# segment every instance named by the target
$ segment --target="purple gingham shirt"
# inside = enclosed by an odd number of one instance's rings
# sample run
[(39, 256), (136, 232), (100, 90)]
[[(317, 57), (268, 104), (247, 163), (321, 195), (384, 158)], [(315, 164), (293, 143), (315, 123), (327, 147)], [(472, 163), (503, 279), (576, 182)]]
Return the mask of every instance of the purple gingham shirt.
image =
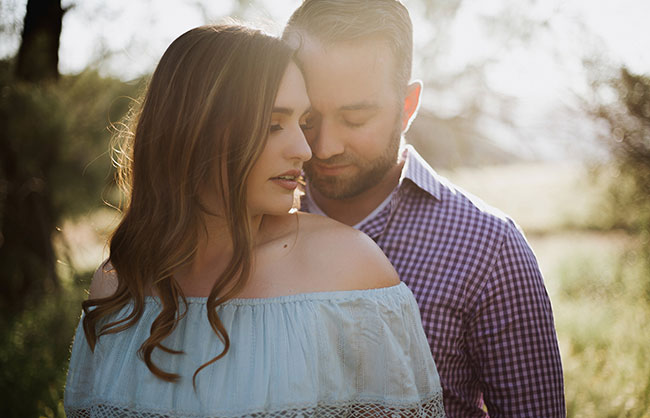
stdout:
[[(565, 413), (562, 369), (550, 302), (533, 252), (512, 220), (459, 189), (435, 172), (411, 146), (407, 146), (404, 166), (399, 184), (387, 206), (358, 227), (379, 245), (416, 297), (421, 311), (422, 321), (443, 385), (445, 407), (448, 417), (495, 417), (563, 417)], [(302, 210), (309, 211), (309, 198), (303, 200)]]

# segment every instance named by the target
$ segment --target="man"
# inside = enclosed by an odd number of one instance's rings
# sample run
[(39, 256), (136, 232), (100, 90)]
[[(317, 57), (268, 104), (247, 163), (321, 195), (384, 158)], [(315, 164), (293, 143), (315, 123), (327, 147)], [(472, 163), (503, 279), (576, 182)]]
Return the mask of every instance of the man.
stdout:
[(422, 87), (420, 82), (410, 82), (412, 55), (412, 27), (408, 12), (398, 0), (305, 0), (290, 18), (283, 36), (297, 51), (297, 58), (304, 72), (315, 117), (313, 128), (306, 132), (314, 156), (305, 167), (308, 182), (302, 210), (325, 215), (362, 230), (378, 243), (417, 298), (421, 311), (423, 325), (442, 380), (447, 415), (453, 417), (517, 416), (552, 417), (565, 415), (562, 370), (550, 303), (535, 257), (514, 222), (467, 195), (433, 171), (411, 146), (400, 149), (401, 138), (417, 110)]

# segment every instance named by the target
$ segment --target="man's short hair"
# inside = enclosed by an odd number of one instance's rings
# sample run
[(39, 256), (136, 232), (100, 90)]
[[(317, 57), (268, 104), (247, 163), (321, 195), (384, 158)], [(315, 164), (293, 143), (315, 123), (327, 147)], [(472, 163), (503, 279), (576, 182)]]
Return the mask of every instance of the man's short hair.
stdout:
[(368, 38), (379, 38), (385, 41), (392, 51), (395, 64), (395, 83), (401, 99), (405, 94), (411, 75), (413, 48), (413, 34), (412, 23), (407, 9), (399, 0), (304, 0), (301, 6), (296, 9), (288, 21), (283, 34), (283, 39), (291, 40), (294, 35), (306, 34), (314, 37), (326, 44)]

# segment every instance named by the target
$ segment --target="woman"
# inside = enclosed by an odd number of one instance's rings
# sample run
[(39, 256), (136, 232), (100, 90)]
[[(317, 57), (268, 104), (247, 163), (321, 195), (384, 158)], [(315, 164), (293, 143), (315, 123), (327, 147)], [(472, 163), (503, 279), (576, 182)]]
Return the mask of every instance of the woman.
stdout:
[(303, 134), (308, 125), (310, 107), (302, 76), (292, 57), (292, 51), (277, 39), (241, 26), (207, 26), (191, 30), (174, 41), (163, 56), (153, 76), (127, 144), (118, 172), (129, 199), (121, 222), (110, 240), (110, 259), (96, 272), (73, 347), (65, 394), (65, 407), (68, 417), (109, 416), (344, 416), (442, 416), (440, 383), (420, 322), (416, 302), (378, 248), (363, 234), (326, 218), (290, 212), (303, 163), (312, 156)]

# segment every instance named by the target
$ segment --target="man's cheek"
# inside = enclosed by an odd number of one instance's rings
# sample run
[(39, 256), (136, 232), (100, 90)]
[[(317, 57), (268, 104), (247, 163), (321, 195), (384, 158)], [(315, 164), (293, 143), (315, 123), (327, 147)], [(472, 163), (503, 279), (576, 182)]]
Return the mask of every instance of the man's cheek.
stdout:
[(317, 138), (319, 134), (318, 129), (314, 128), (313, 128), (303, 131), (306, 140), (311, 147), (312, 144)]

